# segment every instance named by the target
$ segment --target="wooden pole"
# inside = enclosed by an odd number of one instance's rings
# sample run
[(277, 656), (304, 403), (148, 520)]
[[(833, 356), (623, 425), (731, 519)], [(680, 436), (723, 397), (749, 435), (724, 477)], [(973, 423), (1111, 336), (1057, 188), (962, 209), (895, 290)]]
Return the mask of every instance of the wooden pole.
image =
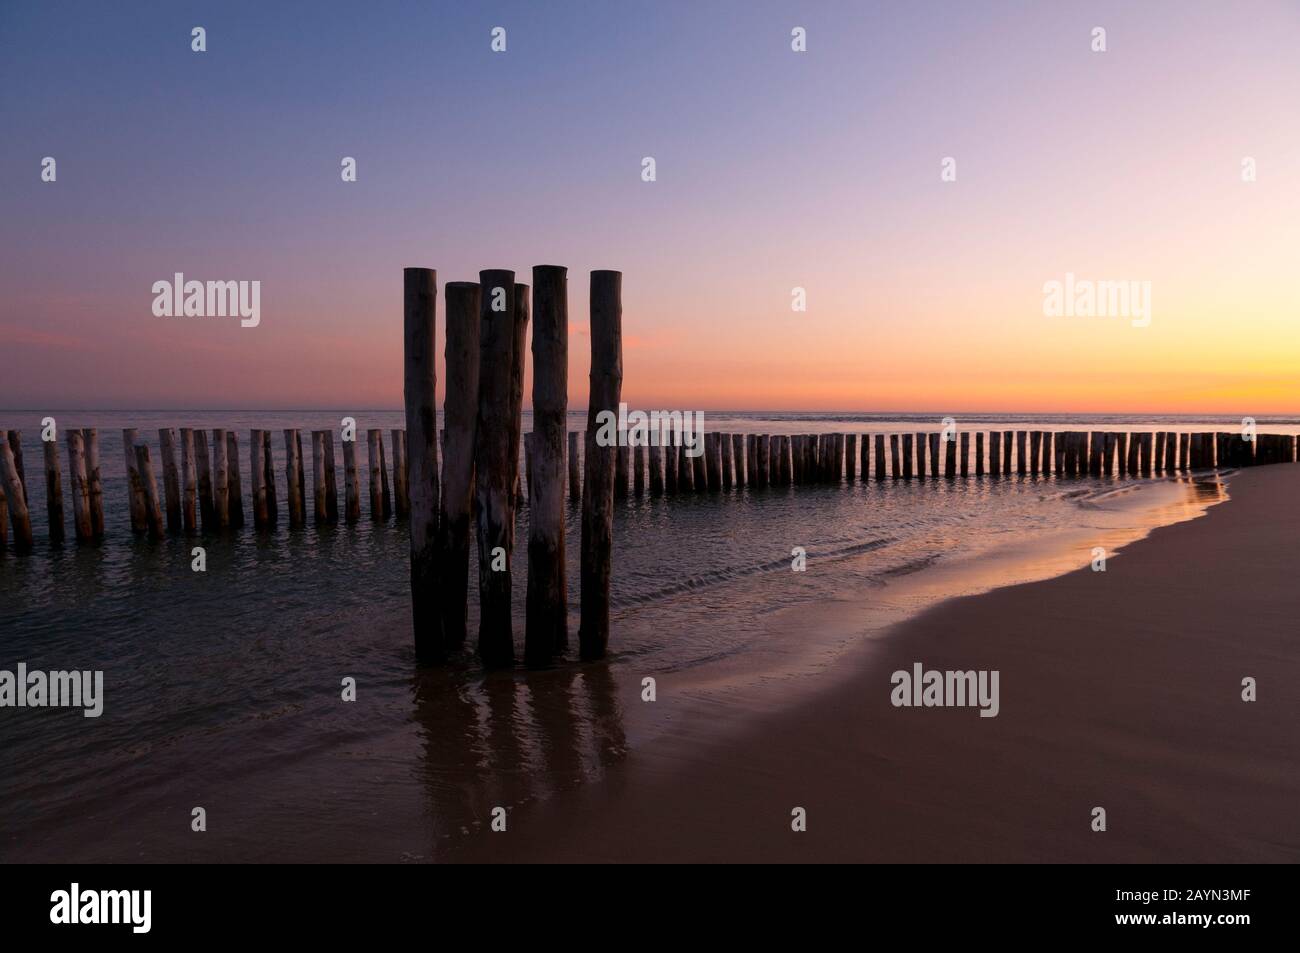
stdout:
[(147, 530), (147, 526), (144, 505), (144, 496), (139, 476), (137, 460), (134, 448), (138, 440), (138, 431), (133, 428), (127, 428), (122, 431), (127, 480), (127, 487), (129, 507), (130, 525), (133, 532), (142, 533)]
[(970, 435), (968, 431), (961, 431), (959, 435), (960, 474), (963, 478), (969, 475), (969, 437)]
[(985, 434), (982, 430), (975, 434), (975, 476), (983, 476), (985, 472)]
[(1025, 475), (1028, 471), (1027, 440), (1027, 431), (1015, 431), (1016, 451), (1016, 471), (1018, 475)]
[(400, 518), (404, 518), (410, 514), (410, 504), (406, 436), (405, 431), (394, 427), (391, 431), (392, 441), (394, 506), (396, 515)]
[(622, 369), (621, 322), (621, 273), (613, 271), (596, 271), (591, 274), (590, 300), (591, 374), (587, 445), (588, 462), (585, 481), (582, 533), (582, 562), (580, 643), (582, 659), (595, 659), (605, 656), (608, 643), (612, 537), (612, 494), (608, 485), (613, 475), (613, 463), (609, 448), (597, 447), (595, 442), (596, 416), (602, 410), (616, 413), (621, 396)]
[(719, 435), (713, 432), (705, 433), (705, 463), (707, 486), (710, 491), (720, 491), (722, 487), (721, 466), (721, 457), (719, 443)]
[(147, 444), (142, 443), (134, 447), (138, 472), (145, 504), (146, 527), (151, 539), (160, 540), (165, 537), (164, 520), (157, 484), (150, 456), (150, 451)]
[(61, 474), (57, 439), (44, 441), (43, 454), (44, 459), (49, 537), (52, 543), (62, 543), (65, 537), (64, 514)]
[(237, 432), (229, 429), (226, 433), (227, 456), (228, 460), (229, 515), (231, 528), (240, 529), (245, 525), (245, 518), (243, 508), (242, 482)]
[(1039, 474), (1042, 461), (1042, 439), (1043, 435), (1041, 431), (1032, 431), (1029, 435), (1029, 451), (1030, 455), (1029, 470), (1030, 474)]
[(890, 454), (890, 474), (892, 478), (897, 479), (902, 477), (900, 454), (899, 438), (898, 434), (889, 434)]
[(378, 429), (367, 429), (369, 493), (371, 520), (381, 522), (385, 519), (384, 512), (383, 486), (381, 472), (380, 439), (382, 435), (382, 431)]
[[(475, 479), (479, 573), (480, 626), (478, 636), (478, 655), (486, 668), (508, 667), (514, 662), (511, 604), (512, 581), (511, 566), (514, 479), (518, 468), (513, 454), (513, 378), (516, 313), (514, 272), (505, 270), (481, 270), (479, 403), (477, 408)], [(613, 446), (603, 458), (609, 461), (608, 487), (612, 502)]]
[[(250, 434), (250, 472), (253, 503), (254, 529), (266, 529), (269, 523), (266, 488), (266, 467), (263, 434), (261, 429), (251, 429)], [(183, 439), (186, 431), (182, 430)]]
[(28, 506), (30, 514), (30, 502), (28, 494), (20, 430), (10, 430), (8, 434), (8, 440), (15, 463), (15, 467), (23, 493), (23, 503)]
[[(646, 493), (646, 448), (643, 444), (639, 443), (632, 448), (633, 466), (633, 487), (635, 495), (640, 497)], [(715, 440), (715, 448), (720, 451), (719, 442)]]
[(477, 282), (449, 282), (445, 287), (446, 313), (446, 393), (444, 407), (444, 447), (441, 495), (437, 536), (437, 565), (441, 578), (438, 610), (441, 618), (441, 651), (448, 652), (461, 648), (467, 639), (467, 608), (469, 581), (470, 533), (475, 488), (475, 456), (480, 387), (482, 301), (480, 286)]
[(721, 460), (721, 470), (722, 488), (729, 491), (735, 483), (733, 468), (733, 442), (731, 433), (721, 433), (719, 437)]
[(299, 528), (305, 524), (305, 504), (302, 474), (301, 443), (299, 431), (295, 429), (284, 429), (284, 438), (286, 459), (285, 463), (287, 492), (287, 505), (290, 527)]
[(745, 442), (743, 434), (732, 434), (732, 440), (733, 446), (732, 450), (735, 470), (735, 487), (740, 488), (746, 486), (748, 481), (748, 477), (746, 465)]
[(30, 553), (33, 547), (33, 537), (29, 511), (25, 498), (24, 486), (18, 470), (8, 432), (0, 431), (4, 439), (0, 440), (0, 480), (3, 484), (14, 538), (14, 551), (21, 555)]
[(161, 463), (163, 471), (167, 530), (171, 532), (179, 532), (182, 528), (180, 483), (176, 460), (175, 443), (176, 439), (175, 430), (171, 428), (159, 428), (160, 450)]
[(182, 526), (184, 533), (193, 534), (198, 527), (197, 502), (198, 474), (195, 456), (195, 444), (194, 431), (190, 428), (181, 428), (180, 433), (181, 437), (182, 501)]
[[(517, 510), (520, 498), (521, 483), (519, 474), (522, 425), (522, 407), (525, 367), (528, 354), (527, 334), (530, 317), (530, 290), (527, 284), (516, 284), (514, 292), (514, 338), (512, 352), (512, 370), (511, 387), (512, 485), (515, 489), (512, 499), (509, 527), (510, 547), (513, 559), (515, 524), (514, 514)], [(625, 476), (627, 471), (627, 461), (623, 462)], [(626, 478), (622, 495), (626, 495)]]
[[(687, 454), (687, 449), (685, 445), (679, 445), (676, 450), (678, 479), (678, 491), (683, 494), (694, 490), (693, 466), (691, 460)], [(753, 441), (753, 451), (756, 461), (758, 443), (755, 435)]]
[(267, 527), (274, 527), (278, 522), (278, 497), (276, 484), (273, 451), (273, 434), (271, 430), (260, 431), (263, 452), (262, 459), (263, 482), (265, 486), (266, 499)]
[(678, 491), (679, 467), (678, 454), (680, 447), (670, 443), (663, 446), (664, 461), (665, 495), (675, 495)]
[[(412, 611), (412, 630), (417, 662), (426, 664), (444, 659), (446, 650), (439, 604), (438, 540), (439, 494), (438, 424), (436, 409), (436, 272), (430, 268), (408, 267), (403, 269), (403, 376), (407, 450), (405, 479), (409, 501), (409, 575)], [(384, 491), (387, 474), (383, 462), (382, 431), (371, 429), (367, 434), (370, 469), (372, 519), (386, 519)], [(350, 465), (345, 443), (345, 479), (349, 496), (354, 493), (355, 449)], [(508, 350), (504, 370), (508, 382), (510, 367)], [(352, 502), (345, 502), (349, 520)]]
[[(529, 487), (530, 496), (525, 646), (525, 664), (534, 668), (549, 665), (553, 656), (568, 645), (564, 502), (568, 345), (567, 269), (561, 266), (534, 266), (533, 271), (532, 401), (533, 413), (532, 448), (532, 480)], [(643, 468), (639, 457), (645, 450), (638, 445), (637, 494), (644, 492)]]
[(874, 436), (874, 478), (878, 481), (885, 480), (886, 474), (885, 434), (877, 432)]
[(315, 430), (312, 434), (313, 509), (314, 523), (318, 527), (328, 523), (328, 507), (326, 497), (325, 440), (325, 431)]
[(80, 542), (86, 542), (94, 539), (93, 526), (90, 513), (90, 494), (83, 432), (71, 428), (67, 433), (70, 475), (70, 486), (73, 502), (74, 528), (76, 539)]
[[(694, 450), (696, 454), (691, 460), (693, 475), (693, 486), (696, 492), (700, 493), (707, 492), (710, 488), (707, 470), (707, 448), (705, 439), (707, 435), (702, 433), (696, 433)], [(760, 442), (760, 457), (764, 460), (763, 469), (769, 476), (770, 483), (770, 439), (765, 437)]]
[(1160, 470), (1164, 468), (1165, 456), (1166, 434), (1164, 431), (1155, 433), (1155, 452), (1153, 460), (1153, 469)]
[(1053, 433), (1049, 431), (1043, 431), (1042, 437), (1041, 473), (1045, 475), (1051, 473), (1053, 469)]
[(1165, 442), (1166, 450), (1164, 466), (1166, 472), (1172, 472), (1177, 470), (1178, 466), (1177, 441), (1177, 434), (1174, 432), (1166, 432), (1166, 438)]
[(216, 525), (211, 469), (206, 430), (200, 428), (193, 430), (198, 487), (199, 506), (202, 529), (206, 534), (215, 531)]
[[(656, 441), (648, 447), (649, 481), (649, 491), (652, 496), (663, 496), (664, 488), (663, 461), (663, 448)], [(730, 449), (732, 441), (728, 440), (724, 446)]]
[(386, 522), (393, 514), (393, 504), (387, 460), (382, 429), (379, 429), (377, 438), (382, 510), (382, 517)]
[(212, 430), (213, 450), (213, 501), (217, 524), (222, 530), (231, 528), (230, 488), (228, 447), (225, 430), (217, 428)]
[(956, 474), (956, 459), (958, 443), (957, 435), (954, 433), (946, 439), (944, 470), (944, 476), (947, 478), (954, 478)]
[(361, 513), (360, 488), (359, 470), (356, 457), (356, 440), (346, 440), (342, 441), (343, 449), (345, 480), (345, 508), (344, 519), (349, 524), (354, 524), (360, 519)]
[(1000, 462), (1001, 440), (1002, 434), (998, 431), (991, 431), (989, 435), (989, 472), (991, 476), (1001, 476), (1001, 471)]
[[(625, 430), (619, 433), (619, 442), (615, 450), (615, 498), (621, 500), (627, 498), (630, 464), (630, 449), (625, 442), (627, 434)], [(704, 489), (703, 480), (698, 489)], [(702, 470), (703, 464), (702, 458), (699, 463)]]
[(94, 539), (102, 539), (105, 534), (105, 523), (103, 509), (102, 471), (98, 433), (97, 428), (82, 428), (82, 434), (84, 443), (89, 493), (91, 526)]
[[(337, 524), (339, 519), (336, 468), (336, 460), (334, 440), (334, 430), (325, 430), (326, 499), (327, 509), (327, 522), (331, 525)], [(403, 487), (408, 486), (405, 467), (402, 471)], [(405, 450), (405, 441), (403, 432), (403, 446)], [(409, 492), (407, 498), (409, 508)]]
[(756, 435), (756, 463), (758, 479), (757, 485), (761, 487), (768, 487), (771, 481), (770, 440), (770, 435)]

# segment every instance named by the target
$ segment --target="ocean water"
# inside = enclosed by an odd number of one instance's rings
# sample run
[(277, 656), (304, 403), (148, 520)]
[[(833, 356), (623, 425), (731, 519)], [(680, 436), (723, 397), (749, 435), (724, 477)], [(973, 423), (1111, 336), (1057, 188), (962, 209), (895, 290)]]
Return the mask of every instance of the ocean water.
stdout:
[[(492, 809), (557, 795), (598, 776), (662, 733), (706, 734), (744, 716), (749, 700), (793, 698), (830, 676), (844, 646), (937, 599), (1086, 565), (1096, 544), (1118, 549), (1154, 526), (1194, 516), (1226, 495), (1218, 475), (1125, 478), (984, 477), (747, 490), (669, 498), (632, 497), (616, 505), (611, 658), (591, 665), (565, 658), (550, 672), (482, 672), (471, 654), (477, 601), (472, 590), (470, 651), (443, 669), (419, 670), (411, 648), (406, 526), (370, 521), (362, 452), (362, 520), (353, 526), (311, 527), (290, 531), (285, 514), (283, 427), (331, 429), (345, 414), (386, 431), (404, 424), (400, 412), (63, 412), (55, 415), (61, 428), (95, 426), (100, 429), (107, 539), (95, 546), (47, 544), (38, 413), (0, 411), (0, 426), (22, 429), (36, 543), (33, 555), (0, 557), (0, 668), (103, 670), (105, 713), (95, 720), (69, 709), (0, 709), (0, 860), (436, 860), (460, 838), (490, 822)], [(237, 430), (247, 510), (250, 494), (248, 430), (273, 429), (282, 520), (273, 532), (243, 531), (156, 543), (132, 538), (127, 517), (121, 427), (135, 426), (156, 450), (158, 426)], [(936, 415), (706, 414), (709, 430), (768, 433), (929, 431), (940, 428)], [(1239, 418), (957, 417), (961, 429), (1228, 430), (1241, 426)], [(568, 504), (570, 639), (576, 656), (579, 511)], [(518, 545), (514, 563), (516, 639), (521, 658), (527, 545)], [(848, 631), (818, 623), (827, 605), (852, 607)], [(1260, 432), (1300, 432), (1300, 420), (1259, 420)], [(191, 547), (207, 549), (207, 572), (191, 571)], [(646, 677), (657, 679), (662, 701), (642, 702)], [(790, 571), (795, 547), (807, 551), (807, 572)], [(357, 701), (342, 701), (342, 681), (356, 679)], [(191, 830), (196, 807), (206, 811), (207, 831)], [(527, 504), (519, 514), (517, 540), (527, 540)]]

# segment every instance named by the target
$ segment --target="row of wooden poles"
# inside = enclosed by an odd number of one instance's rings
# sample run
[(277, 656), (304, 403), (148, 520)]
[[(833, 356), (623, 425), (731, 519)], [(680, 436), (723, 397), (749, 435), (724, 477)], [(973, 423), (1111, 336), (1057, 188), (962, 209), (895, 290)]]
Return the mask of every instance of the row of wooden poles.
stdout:
[[(477, 542), (479, 611), (477, 653), (486, 667), (508, 667), (515, 661), (511, 596), (528, 324), (532, 318), (532, 385), (533, 429), (527, 441), (529, 510), (524, 662), (531, 667), (547, 666), (569, 644), (565, 559), (565, 497), (568, 342), (567, 268), (536, 266), (531, 291), (508, 270), (483, 270), (478, 281), (446, 284), (446, 373), (443, 456), (440, 469), (436, 401), (436, 272), (428, 268), (404, 270), (404, 392), (409, 454), (411, 591), (416, 655), (421, 662), (439, 662), (466, 642), (471, 520)], [(604, 657), (609, 641), (610, 589), (617, 447), (596, 440), (601, 412), (618, 413), (622, 384), (621, 272), (590, 272), (590, 394), (583, 453), (579, 649), (584, 660)], [(570, 452), (570, 488), (577, 487), (576, 454)]]
[(1067, 476), (1147, 476), (1158, 473), (1296, 461), (1296, 435), (1257, 434), (1252, 441), (1234, 433), (1035, 431), (963, 431), (950, 433), (860, 434), (842, 433), (779, 435), (704, 433), (702, 454), (690, 454), (682, 445), (619, 446), (617, 457), (616, 495), (647, 490), (652, 494), (823, 483), (874, 479), (1052, 474)]
[[(246, 519), (237, 433), (223, 429), (206, 430), (180, 428), (180, 468), (177, 467), (177, 430), (165, 427), (158, 430), (163, 487), (160, 495), (151, 448), (133, 427), (122, 430), (131, 531), (158, 539), (169, 533), (241, 529)], [(103, 484), (97, 428), (65, 430), (74, 533), (79, 542), (92, 542), (104, 538)], [(0, 551), (8, 546), (8, 524), (12, 521), (15, 553), (26, 554), (34, 545), (20, 430), (0, 433)], [(408, 513), (404, 430), (393, 429), (393, 483), (390, 487), (382, 430), (370, 429), (367, 434), (370, 480), (369, 492), (371, 517), (379, 521)], [(250, 432), (251, 509), (255, 528), (270, 528), (279, 522), (279, 507), (272, 453), (272, 431), (255, 429)], [(333, 431), (312, 431), (313, 507), (315, 524), (335, 524), (339, 518)], [(307, 520), (302, 433), (297, 429), (283, 430), (286, 459), (287, 516), (290, 527), (304, 526)], [(58, 440), (43, 441), (47, 517), (51, 542), (65, 541), (65, 508)], [(345, 479), (344, 517), (349, 524), (361, 518), (361, 488), (354, 441), (342, 442)]]
[[(614, 497), (753, 487), (894, 478), (1015, 474), (1136, 475), (1296, 461), (1297, 436), (1260, 433), (1252, 441), (1228, 432), (1174, 433), (1006, 431), (980, 432), (971, 433), (962, 431), (946, 441), (940, 433), (772, 435), (705, 433), (702, 453), (693, 455), (679, 443), (615, 447)], [(178, 471), (176, 429), (158, 429), (164, 492), (159, 494), (151, 450), (134, 428), (123, 429), (131, 529), (138, 534), (211, 532), (245, 526), (238, 434), (222, 429), (204, 430), (180, 428), (180, 467)], [(74, 533), (80, 542), (104, 537), (103, 494), (97, 428), (66, 430)], [(405, 430), (392, 429), (392, 486), (382, 429), (367, 429), (369, 514), (376, 521), (409, 514)], [(33, 544), (21, 431), (0, 431), (0, 552), (8, 546), (8, 524), (12, 521), (15, 552), (29, 552)], [(255, 528), (275, 527), (280, 516), (272, 452), (273, 431), (250, 430), (251, 509)], [(339, 523), (334, 431), (312, 430), (312, 511), (316, 526)], [(286, 510), (290, 528), (307, 524), (307, 498), (301, 430), (284, 429)], [(65, 538), (65, 513), (58, 441), (43, 441), (49, 540), (60, 544)], [(362, 491), (354, 440), (343, 440), (345, 487), (343, 518), (353, 524), (362, 516)], [(580, 432), (568, 432), (567, 481), (569, 500), (581, 501)], [(534, 432), (524, 435), (526, 486), (532, 499)], [(514, 504), (518, 505), (522, 488), (515, 473)]]

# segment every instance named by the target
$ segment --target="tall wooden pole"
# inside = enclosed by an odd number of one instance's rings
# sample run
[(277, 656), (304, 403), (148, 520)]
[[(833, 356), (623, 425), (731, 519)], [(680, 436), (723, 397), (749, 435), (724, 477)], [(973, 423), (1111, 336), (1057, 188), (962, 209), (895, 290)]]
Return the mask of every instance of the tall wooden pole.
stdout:
[(105, 534), (105, 524), (103, 506), (102, 472), (98, 432), (96, 428), (83, 428), (82, 433), (85, 451), (90, 507), (90, 515), (93, 538), (102, 539)]
[(269, 524), (267, 504), (265, 450), (262, 430), (254, 429), (250, 431), (250, 469), (253, 503), (254, 525), (255, 529), (266, 529)]
[(396, 516), (403, 518), (409, 515), (410, 505), (408, 475), (407, 446), (405, 430), (394, 427), (391, 431), (392, 440), (394, 504)]
[(182, 523), (183, 531), (188, 534), (196, 532), (198, 526), (197, 507), (198, 474), (195, 456), (195, 442), (194, 433), (191, 428), (181, 428), (182, 497)]
[(33, 537), (29, 511), (25, 497), (25, 491), (7, 431), (0, 431), (0, 481), (3, 485), (4, 494), (7, 499), (9, 516), (13, 531), (15, 552), (21, 555), (30, 553), (33, 547)]
[(219, 428), (212, 431), (213, 502), (217, 525), (224, 530), (231, 527), (230, 506), (229, 460), (225, 429)]
[(177, 468), (175, 443), (176, 435), (173, 428), (159, 428), (161, 465), (163, 470), (167, 528), (169, 532), (179, 532), (182, 528), (181, 499), (180, 481)]
[(44, 441), (43, 449), (49, 534), (52, 543), (62, 543), (65, 537), (64, 510), (61, 474), (57, 439)]
[(515, 451), (513, 413), (513, 379), (516, 314), (514, 271), (502, 270), (480, 271), (480, 363), (475, 455), (476, 533), (479, 555), (480, 626), (478, 636), (478, 655), (486, 668), (508, 667), (514, 663), (513, 631), (511, 609), (512, 580), (511, 557), (513, 529), (513, 498), (517, 464), (511, 457)]
[(122, 432), (125, 464), (126, 468), (130, 523), (132, 531), (136, 533), (144, 533), (147, 528), (144, 506), (144, 496), (139, 476), (135, 445), (138, 441), (138, 431), (133, 428), (125, 428)]
[(226, 434), (228, 473), (228, 509), (231, 528), (240, 529), (246, 524), (243, 507), (242, 482), (237, 432), (229, 429)]
[(83, 432), (73, 429), (69, 429), (66, 436), (69, 454), (70, 486), (73, 502), (74, 528), (76, 539), (80, 542), (91, 541), (94, 537), (90, 511), (90, 498)]
[(141, 443), (134, 448), (144, 505), (147, 531), (153, 540), (162, 540), (165, 535), (163, 515), (157, 483), (150, 456), (150, 450), (147, 444)]
[(564, 505), (564, 469), (567, 408), (568, 324), (567, 293), (567, 269), (560, 266), (537, 266), (533, 268), (532, 404), (533, 408), (532, 476), (529, 492), (530, 496), (525, 648), (525, 663), (530, 667), (546, 666), (556, 652), (563, 650), (568, 643), (565, 562)]
[(438, 530), (440, 484), (436, 400), (436, 270), (409, 266), (403, 273), (404, 400), (407, 444), (406, 479), (410, 501), (409, 541), (413, 636), (417, 661), (426, 664), (443, 660), (446, 651), (441, 632), (442, 624), (439, 611)]
[(621, 273), (616, 271), (592, 271), (590, 281), (590, 325), (591, 355), (589, 408), (586, 443), (587, 457), (584, 486), (582, 530), (580, 652), (583, 659), (597, 659), (605, 655), (608, 644), (612, 564), (614, 448), (597, 446), (596, 435), (599, 412), (606, 411), (617, 414), (622, 385)]

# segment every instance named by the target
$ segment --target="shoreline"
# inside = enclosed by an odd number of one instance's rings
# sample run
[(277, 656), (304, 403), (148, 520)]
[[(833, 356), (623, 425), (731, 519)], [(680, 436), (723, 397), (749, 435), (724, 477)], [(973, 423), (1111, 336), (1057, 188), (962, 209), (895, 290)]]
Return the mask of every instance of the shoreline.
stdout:
[[(1300, 553), (1300, 509), (1291, 502), (1300, 482), (1297, 469), (1271, 466), (1233, 474), (1231, 500), (1196, 519), (1159, 527), (1113, 556), (1105, 574), (1084, 570), (941, 602), (845, 654), (846, 678), (783, 711), (760, 715), (730, 741), (701, 741), (687, 728), (648, 741), (593, 782), (512, 813), (509, 834), (471, 834), (439, 858), (456, 861), (1205, 861), (1293, 861), (1300, 858), (1300, 821), (1291, 808), (1300, 796), (1300, 751), (1287, 733), (1300, 713), (1300, 652), (1285, 635), (1300, 606), (1285, 569)], [(975, 710), (893, 708), (888, 675), (918, 662), (927, 668), (999, 670), (1003, 692), (999, 717), (981, 719)], [(789, 827), (793, 807), (807, 809), (808, 830), (796, 835)], [(1259, 678), (1259, 700), (1241, 701), (1241, 678)], [(1253, 617), (1270, 623), (1236, 635), (1245, 604)], [(1107, 808), (1107, 832), (1091, 830), (1094, 806)]]

